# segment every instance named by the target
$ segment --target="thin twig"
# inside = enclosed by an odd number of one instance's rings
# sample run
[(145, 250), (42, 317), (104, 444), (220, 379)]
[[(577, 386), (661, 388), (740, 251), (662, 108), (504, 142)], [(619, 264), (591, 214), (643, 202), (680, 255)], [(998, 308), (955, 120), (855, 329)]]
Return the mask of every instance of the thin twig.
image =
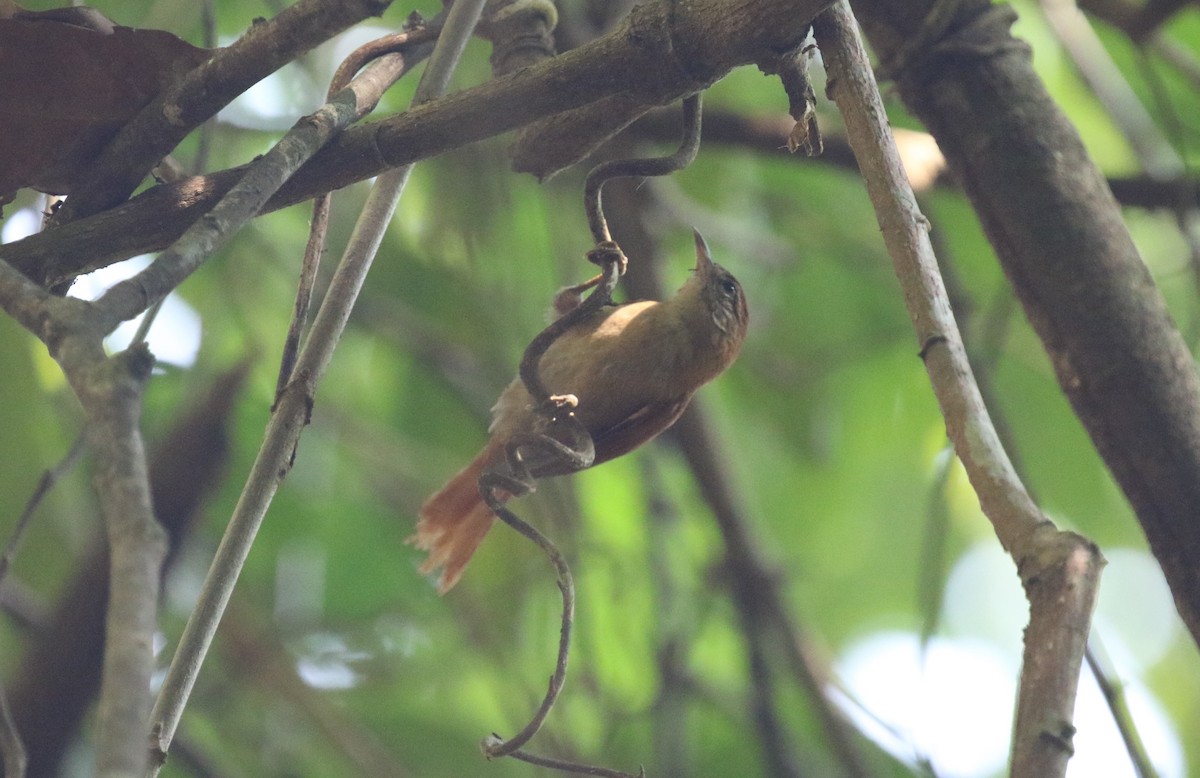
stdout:
[(1156, 778), (1158, 773), (1154, 768), (1127, 703), (1122, 684), (1113, 680), (1114, 673), (1110, 662), (1100, 660), (1104, 654), (1097, 639), (1093, 636), (1089, 641), (1085, 654), (1085, 659), (1097, 682), (1110, 710), (1132, 764), (1139, 778)]
[[(594, 458), (593, 440), (571, 412), (574, 406), (574, 397), (543, 396), (539, 405), (548, 416), (548, 422), (571, 436), (571, 444), (567, 445), (547, 434), (516, 435), (505, 448), (511, 474), (488, 470), (479, 479), (479, 489), (488, 507), (506, 524), (539, 546), (554, 565), (562, 600), (561, 625), (555, 668), (542, 701), (528, 723), (512, 738), (505, 740), (494, 733), (481, 743), (485, 756), (489, 759), (509, 756), (563, 771), (620, 778), (636, 778), (630, 774), (602, 767), (578, 764), (530, 754), (520, 750), (542, 727), (564, 686), (569, 659), (575, 602), (573, 578), (566, 560), (554, 544), (539, 531), (503, 505), (507, 495), (517, 496), (531, 492), (535, 485), (534, 477), (520, 456), (520, 451), (531, 448), (548, 451), (572, 469), (582, 469), (590, 465)], [(605, 276), (608, 281), (590, 295), (587, 301), (562, 318), (572, 317), (595, 300), (606, 300), (618, 275), (620, 263), (614, 259), (607, 264)], [(553, 339), (535, 338), (528, 348), (522, 366), (528, 362), (536, 373), (538, 361)], [(545, 392), (539, 380), (537, 390)], [(566, 330), (555, 330), (559, 335)]]
[[(1188, 259), (1194, 283), (1200, 289), (1200, 218), (1196, 211), (1196, 196), (1187, 183), (1188, 166), (1182, 154), (1186, 147), (1180, 122), (1160, 78), (1141, 48), (1139, 60), (1165, 130), (1161, 129), (1108, 52), (1088, 20), (1072, 0), (1042, 0), (1043, 11), (1058, 39), (1068, 53), (1085, 82), (1133, 149), (1143, 168), (1151, 178), (1177, 182), (1177, 200), (1173, 205), (1180, 234), (1188, 248)], [(1131, 34), (1137, 40), (1138, 15)]]
[(26, 772), (27, 756), (23, 742), (18, 731), (9, 706), (6, 690), (0, 686), (0, 752), (2, 752), (5, 778), (24, 778)]
[(597, 243), (601, 244), (612, 240), (602, 208), (602, 186), (614, 178), (630, 177), (662, 176), (682, 169), (690, 165), (697, 155), (701, 139), (702, 93), (698, 92), (683, 98), (684, 121), (680, 146), (675, 153), (664, 157), (612, 160), (598, 165), (591, 170), (586, 178), (584, 200), (589, 226)]
[(1150, 46), (1164, 61), (1175, 68), (1181, 76), (1191, 82), (1193, 89), (1200, 86), (1200, 64), (1192, 50), (1163, 35), (1156, 35), (1151, 39)]
[(1183, 166), (1178, 154), (1163, 135), (1155, 121), (1105, 48), (1103, 43), (1087, 19), (1072, 0), (1041, 0), (1041, 6), (1053, 32), (1075, 65), (1085, 83), (1099, 101), (1127, 141), (1146, 170), (1153, 176), (1170, 177), (1182, 174)]
[(598, 165), (590, 171), (585, 184), (584, 205), (596, 244), (586, 257), (603, 268), (599, 275), (566, 291), (573, 295), (596, 286), (584, 302), (566, 307), (567, 311), (536, 336), (526, 348), (518, 372), (538, 411), (553, 425), (573, 438), (570, 446), (544, 433), (516, 436), (506, 445), (508, 472), (486, 471), (479, 480), (480, 491), (489, 508), (504, 522), (542, 548), (556, 568), (563, 604), (559, 648), (548, 690), (530, 722), (514, 737), (504, 740), (493, 734), (481, 744), (488, 759), (509, 756), (558, 769), (595, 775), (629, 776), (622, 772), (539, 757), (519, 751), (542, 727), (565, 683), (574, 610), (574, 586), (568, 565), (554, 544), (504, 506), (507, 495), (522, 495), (534, 490), (536, 474), (529, 471), (519, 452), (527, 448), (544, 449), (573, 469), (589, 467), (594, 458), (593, 440), (571, 412), (578, 400), (572, 395), (552, 396), (540, 378), (539, 364), (544, 353), (559, 337), (611, 300), (612, 291), (627, 266), (627, 259), (609, 233), (602, 206), (601, 189), (606, 182), (619, 177), (664, 175), (682, 169), (694, 160), (700, 144), (701, 94), (697, 93), (684, 99), (684, 129), (680, 146), (673, 154), (663, 157), (615, 160)]
[(132, 318), (166, 295), (194, 271), (218, 248), (259, 212), (263, 205), (294, 173), (338, 132), (363, 115), (368, 105), (373, 105), (379, 95), (405, 68), (404, 60), (384, 60), (376, 63), (311, 115), (302, 119), (266, 154), (254, 162), (241, 180), (202, 218), (193, 223), (173, 246), (137, 275), (115, 285), (96, 302), (97, 309), (118, 321)]
[[(760, 644), (770, 652), (782, 652), (785, 665), (801, 686), (841, 774), (861, 778), (873, 774), (867, 768), (851, 725), (826, 694), (833, 683), (827, 664), (809, 644), (806, 633), (783, 596), (787, 580), (764, 553), (738, 496), (736, 484), (724, 462), (728, 460), (711, 428), (702, 396), (693, 400), (688, 410), (672, 428), (669, 436), (675, 438), (721, 534), (725, 553), (725, 580), (732, 603), (740, 617), (747, 656), (760, 649), (753, 644)], [(665, 291), (655, 271), (656, 263), (649, 260), (657, 248), (648, 233), (644, 214), (654, 211), (653, 194), (647, 188), (625, 186), (612, 201), (622, 222), (622, 241), (630, 244), (641, 259), (629, 276), (630, 293), (637, 298), (659, 299)], [(753, 719), (762, 750), (783, 747), (790, 750), (790, 742), (780, 742), (763, 728), (766, 724), (778, 730), (759, 710)], [(763, 759), (775, 764), (795, 763), (795, 756), (764, 753)], [(782, 719), (783, 711), (774, 711), (774, 716)]]
[(53, 489), (59, 480), (74, 467), (85, 448), (86, 434), (80, 433), (62, 459), (43, 473), (17, 521), (7, 545), (0, 559), (0, 583), (3, 581), (16, 554), (24, 534), (33, 515), (44, 499)]
[[(196, 606), (186, 626), (150, 718), (156, 774), (162, 764), (191, 691), (259, 527), (279, 485), (289, 470), (302, 430), (310, 415), (317, 383), (325, 373), (411, 171), (409, 165), (381, 175), (369, 195), (301, 353), (291, 382), (277, 403), (264, 434), (264, 440), (212, 564)], [(483, 8), (483, 0), (461, 0), (453, 5), (416, 91), (414, 103), (424, 102), (443, 92)], [(381, 91), (384, 82), (374, 84)]]
[(520, 374), (535, 404), (547, 418), (548, 422), (571, 436), (571, 446), (545, 434), (516, 435), (506, 446), (507, 461), (511, 474), (487, 470), (479, 480), (480, 492), (488, 506), (505, 523), (540, 547), (554, 565), (562, 598), (562, 611), (559, 644), (554, 671), (543, 699), (528, 724), (510, 739), (504, 740), (494, 734), (485, 740), (481, 746), (489, 759), (513, 755), (541, 729), (565, 683), (575, 603), (573, 579), (566, 561), (555, 545), (539, 531), (505, 507), (503, 493), (521, 495), (533, 491), (536, 481), (520, 455), (522, 449), (537, 448), (547, 451), (573, 469), (587, 468), (594, 458), (593, 440), (571, 411), (576, 401), (573, 396), (551, 396), (541, 380), (538, 369), (541, 358), (552, 343), (570, 328), (608, 302), (622, 270), (624, 255), (605, 246), (606, 261), (599, 285), (585, 301), (562, 316), (537, 335), (526, 349), (520, 368)]
[[(212, 149), (215, 126), (215, 121), (205, 121), (200, 125), (197, 135), (197, 145), (190, 169), (194, 175), (200, 175), (207, 172), (210, 154)], [(206, 48), (213, 49), (218, 45), (217, 24), (215, 6), (216, 0), (203, 0), (200, 4), (202, 36), (202, 45)]]
[(587, 765), (531, 754), (518, 750), (507, 754), (513, 758), (529, 763), (563, 772), (608, 778), (645, 778), (645, 771), (643, 767), (637, 774), (629, 773), (604, 767)]
[[(314, 198), (309, 236), (304, 253), (293, 312), (281, 356), (276, 389), (276, 400), (283, 391), (292, 375), (303, 332), (306, 327), (318, 270), (325, 249), (332, 195), (328, 191)], [(398, 77), (428, 56), (443, 20), (439, 17), (434, 23), (424, 26), (417, 17), (409, 19), (404, 32), (387, 35), (363, 45), (350, 54), (339, 66), (332, 77), (326, 100), (332, 100), (335, 95), (350, 84), (355, 74), (371, 61), (391, 55), (393, 65), (399, 65)], [(360, 105), (360, 118), (376, 106), (376, 100)]]
[(320, 263), (325, 251), (330, 209), (332, 198), (331, 193), (324, 193), (314, 198), (309, 235), (304, 252), (292, 316), (281, 354), (275, 394), (277, 402), (292, 376), (303, 332), (306, 325)]
[[(640, 476), (644, 486), (647, 541), (647, 567), (652, 589), (655, 639), (658, 680), (655, 698), (651, 704), (653, 748), (656, 765), (672, 765), (683, 774), (688, 773), (688, 702), (693, 693), (694, 681), (688, 667), (688, 650), (702, 621), (688, 617), (689, 593), (683, 592), (673, 563), (672, 551), (680, 537), (681, 516), (677, 505), (670, 500), (656, 457), (646, 456), (639, 463)], [(639, 252), (644, 261), (650, 260)]]
[[(712, 510), (724, 543), (731, 597), (736, 605), (750, 656), (761, 650), (758, 645), (777, 640), (785, 662), (803, 689), (822, 728), (826, 742), (843, 774), (860, 778), (870, 775), (850, 723), (828, 698), (826, 691), (829, 684), (827, 663), (820, 661), (806, 636), (784, 600), (780, 581), (750, 530), (733, 488), (717, 456), (720, 447), (713, 434), (702, 402), (696, 400), (673, 428), (700, 490)], [(773, 737), (771, 729), (779, 726), (764, 716), (766, 708), (759, 708), (755, 719), (764, 748), (788, 748), (787, 743)], [(778, 751), (770, 756), (774, 764), (793, 764), (793, 757)]]
[(505, 740), (494, 734), (485, 740), (482, 745), (486, 756), (490, 759), (513, 755), (539, 731), (552, 709), (565, 682), (570, 650), (571, 635), (574, 617), (575, 599), (573, 579), (566, 561), (555, 545), (541, 533), (504, 506), (497, 498), (495, 489), (485, 489), (484, 494), (485, 500), (498, 517), (515, 530), (538, 545), (546, 554), (554, 566), (562, 599), (562, 609), (559, 645), (554, 672), (550, 679), (547, 691), (541, 703), (529, 722), (513, 737)]
[(160, 312), (166, 300), (165, 296), (158, 300), (146, 311), (142, 317), (131, 341), (131, 345), (142, 345), (146, 344), (150, 329)]

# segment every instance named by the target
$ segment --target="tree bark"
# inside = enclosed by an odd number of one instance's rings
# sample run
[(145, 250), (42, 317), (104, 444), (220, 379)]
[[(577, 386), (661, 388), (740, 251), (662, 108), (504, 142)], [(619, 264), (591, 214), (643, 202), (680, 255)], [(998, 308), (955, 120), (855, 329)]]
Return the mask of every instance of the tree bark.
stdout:
[(1200, 643), (1200, 396), (1195, 366), (1155, 284), (1137, 252), (1106, 181), (1088, 156), (1074, 127), (1054, 103), (1032, 69), (1029, 47), (1011, 36), (1012, 11), (984, 0), (962, 2), (944, 19), (931, 17), (931, 0), (856, 0), (853, 5), (886, 71), (894, 74), (903, 100), (933, 134), (977, 212), (1007, 276), (1050, 357), (1063, 390), (1134, 509), (1171, 588), (1178, 609), (1194, 638)]
[[(300, 170), (265, 206), (265, 213), (407, 164), (588, 104), (619, 92), (635, 98), (647, 107), (671, 103), (709, 86), (737, 66), (755, 62), (770, 52), (795, 48), (803, 41), (810, 21), (831, 0), (700, 0), (684, 5), (659, 0), (637, 7), (619, 28), (599, 39), (546, 62), (341, 134)], [(166, 247), (237, 182), (245, 170), (240, 168), (159, 186), (111, 210), (0, 247), (0, 257), (38, 282), (58, 282), (130, 256)]]

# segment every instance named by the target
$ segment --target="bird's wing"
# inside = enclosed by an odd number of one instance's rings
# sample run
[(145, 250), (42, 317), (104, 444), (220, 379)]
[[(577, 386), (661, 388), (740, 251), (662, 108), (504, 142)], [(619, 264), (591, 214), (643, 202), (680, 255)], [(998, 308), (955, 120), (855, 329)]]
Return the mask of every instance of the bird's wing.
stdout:
[[(642, 405), (615, 424), (591, 433), (596, 454), (592, 465), (600, 464), (629, 452), (660, 434), (672, 425), (686, 408), (691, 398), (691, 393), (672, 400)], [(573, 472), (572, 468), (550, 452), (535, 446), (522, 448), (522, 459), (534, 477), (561, 475)], [(571, 444), (564, 438), (563, 443)]]
[(691, 392), (675, 400), (644, 405), (615, 425), (593, 433), (593, 440), (596, 452), (594, 464), (599, 464), (627, 453), (657, 436), (670, 427), (685, 410), (691, 399)]

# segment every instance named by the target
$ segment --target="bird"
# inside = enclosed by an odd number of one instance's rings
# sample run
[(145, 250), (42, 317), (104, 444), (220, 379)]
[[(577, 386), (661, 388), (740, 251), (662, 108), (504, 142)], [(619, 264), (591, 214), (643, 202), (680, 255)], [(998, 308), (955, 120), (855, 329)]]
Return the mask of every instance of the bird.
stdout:
[[(574, 416), (591, 437), (596, 451), (592, 467), (634, 450), (669, 428), (683, 413), (696, 390), (725, 371), (737, 357), (745, 338), (749, 319), (746, 298), (738, 280), (714, 260), (700, 232), (693, 230), (696, 254), (695, 271), (671, 299), (663, 301), (643, 301), (603, 306), (559, 336), (544, 353), (538, 367), (543, 384), (554, 395), (575, 395)], [(481, 496), (477, 481), (486, 471), (509, 472), (505, 449), (515, 435), (538, 431), (538, 414), (531, 396), (519, 376), (503, 391), (492, 410), (489, 440), (477, 456), (420, 506), (415, 533), (406, 541), (429, 554), (419, 569), (422, 576), (438, 573), (437, 590), (441, 595), (453, 588), (496, 518)], [(544, 453), (521, 451), (521, 460), (534, 478), (571, 473), (572, 465)]]

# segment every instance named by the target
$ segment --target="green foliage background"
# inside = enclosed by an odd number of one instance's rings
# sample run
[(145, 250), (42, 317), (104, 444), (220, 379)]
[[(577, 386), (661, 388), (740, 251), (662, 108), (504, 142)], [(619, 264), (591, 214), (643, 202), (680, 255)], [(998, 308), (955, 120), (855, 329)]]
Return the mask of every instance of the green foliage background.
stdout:
[[(551, 571), (539, 552), (501, 527), (490, 536), (457, 589), (442, 599), (415, 573), (420, 554), (403, 544), (421, 502), (483, 444), (490, 402), (511, 378), (524, 345), (542, 325), (553, 291), (590, 273), (581, 256), (591, 246), (580, 205), (582, 168), (541, 184), (509, 172), (502, 138), (419, 164), (318, 400), (292, 472), (273, 504), (181, 729), (182, 740), (227, 775), (345, 775), (371, 771), (363, 756), (378, 752), (394, 770), (415, 776), (535, 775), (538, 769), (509, 761), (485, 764), (476, 744), (490, 732), (512, 734), (532, 713), (552, 666), (559, 602)], [(659, 205), (649, 217), (668, 259), (661, 274), (677, 287), (691, 268), (689, 228), (697, 225), (746, 289), (754, 321), (740, 362), (699, 396), (720, 434), (722, 458), (805, 635), (829, 661), (877, 630), (918, 631), (937, 616), (938, 590), (960, 553), (995, 539), (957, 465), (944, 476), (945, 434), (871, 209), (856, 172), (815, 161), (706, 143), (695, 165), (667, 181), (646, 183)], [(576, 644), (566, 693), (532, 749), (660, 775), (764, 775), (750, 712), (745, 642), (723, 578), (721, 538), (679, 453), (665, 440), (620, 461), (545, 485), (517, 509), (560, 542), (573, 562), (579, 594)], [(212, 495), (169, 580), (162, 613), (164, 667), (262, 436), (310, 213), (302, 206), (258, 219), (178, 292), (202, 317), (202, 346), (194, 367), (164, 366), (149, 387), (144, 431), (153, 443), (218, 374), (251, 353), (256, 365), (234, 413), (227, 476)], [(954, 282), (962, 325), (1032, 489), (1053, 519), (1096, 540), (1106, 552), (1146, 548), (1137, 524), (1058, 389), (1047, 359), (1016, 305), (967, 204), (948, 186), (923, 200)], [(0, 471), (0, 531), (11, 525), (43, 469), (59, 459), (79, 430), (80, 415), (41, 345), (6, 318), (0, 321), (0, 437), (8, 454)], [(11, 573), (18, 582), (51, 603), (100, 529), (84, 465), (60, 483), (41, 509)], [(1032, 43), (1039, 70), (1107, 174), (1134, 174), (1137, 160), (1059, 50), (1034, 4), (1021, 2), (1019, 33)], [(1116, 667), (1120, 677), (1137, 672), (1164, 709), (1194, 766), (1200, 759), (1200, 659), (1181, 628), (1172, 626), (1167, 650), (1147, 667)], [(1199, 317), (1194, 273), (1170, 212), (1128, 211), (1130, 226), (1183, 331), (1195, 342)], [(831, 760), (806, 697), (785, 668), (776, 667), (778, 702), (800, 760), (821, 775)], [(773, 116), (787, 107), (779, 82), (742, 68), (708, 92), (707, 110)], [(1110, 644), (1137, 645), (1140, 609), (1170, 609), (1165, 585), (1144, 590), (1105, 590), (1098, 629)], [(174, 0), (99, 4), (119, 24), (163, 28), (199, 43), (198, 6)], [(977, 605), (976, 631), (945, 622), (943, 637), (982, 637), (1018, 662), (1020, 634), (988, 621), (995, 592), (985, 588), (953, 594)], [(263, 151), (279, 133), (219, 123), (209, 168), (237, 165)], [(364, 183), (338, 193), (327, 268), (331, 268), (367, 190)], [(1156, 105), (1140, 56), (1115, 32), (1100, 30), (1125, 73), (1148, 104)], [(1200, 116), (1196, 88), (1155, 62), (1176, 117)], [(271, 4), (220, 3), (220, 34), (234, 37)], [(0, 661), (11, 674), (28, 639), (22, 627), (0, 619)], [(455, 82), (462, 87), (488, 79), (487, 46), (477, 40)], [(1200, 55), (1200, 17), (1193, 9), (1170, 25), (1171, 37)], [(668, 645), (689, 682), (669, 689), (683, 702), (667, 706), (661, 660)], [(315, 85), (327, 76), (331, 55), (322, 50), (301, 65)], [(311, 105), (323, 87), (306, 94), (295, 71), (278, 88)], [(403, 110), (415, 82), (397, 86), (380, 112)], [(662, 739), (674, 724), (687, 732), (683, 753), (665, 752)], [(874, 756), (880, 774), (907, 774), (909, 769)], [(834, 137), (840, 122), (822, 102), (822, 125)], [(382, 21), (395, 26), (411, 8), (397, 5)], [(179, 154), (185, 164), (197, 146), (191, 138)], [(896, 125), (915, 126), (894, 104)], [(164, 774), (194, 774), (175, 761)]]

